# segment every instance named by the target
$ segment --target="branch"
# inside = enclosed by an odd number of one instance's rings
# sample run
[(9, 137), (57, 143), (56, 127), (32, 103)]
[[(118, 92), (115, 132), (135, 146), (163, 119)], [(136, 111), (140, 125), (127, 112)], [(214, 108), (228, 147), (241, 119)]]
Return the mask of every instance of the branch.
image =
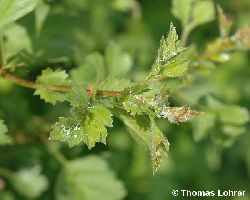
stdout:
[[(17, 77), (8, 73), (5, 73), (3, 77), (13, 82), (18, 85), (25, 87), (34, 89), (45, 88), (49, 90), (57, 91), (62, 92), (67, 92), (71, 89), (73, 85), (56, 85), (40, 84)], [(101, 96), (114, 97), (118, 97), (122, 95), (122, 91), (111, 91), (101, 90), (97, 90), (96, 93), (96, 95)], [(89, 96), (93, 96), (94, 94), (93, 88), (89, 87), (87, 87), (86, 90)]]

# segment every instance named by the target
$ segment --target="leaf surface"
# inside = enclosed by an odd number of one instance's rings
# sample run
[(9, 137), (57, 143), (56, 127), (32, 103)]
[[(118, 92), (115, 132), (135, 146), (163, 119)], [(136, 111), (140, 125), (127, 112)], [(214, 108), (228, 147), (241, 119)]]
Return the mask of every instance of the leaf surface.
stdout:
[(68, 162), (64, 168), (60, 173), (57, 179), (56, 187), (55, 192), (55, 196), (57, 200), (70, 200), (74, 199), (89, 200), (121, 200), (125, 198), (126, 194), (126, 190), (122, 182), (116, 178), (115, 174), (109, 168), (104, 160), (96, 156), (89, 156), (87, 157), (81, 158)]
[(38, 0), (1, 0), (0, 3), (0, 28), (1, 28), (6, 25), (13, 22), (18, 19), (22, 17), (33, 10), (35, 10), (34, 9), (38, 2)]

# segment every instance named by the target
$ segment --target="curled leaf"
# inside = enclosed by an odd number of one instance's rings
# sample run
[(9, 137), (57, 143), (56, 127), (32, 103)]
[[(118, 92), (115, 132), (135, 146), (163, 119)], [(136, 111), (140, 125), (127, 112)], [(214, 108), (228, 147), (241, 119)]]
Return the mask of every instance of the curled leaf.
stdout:
[(161, 116), (168, 119), (170, 123), (176, 123), (178, 124), (182, 122), (186, 122), (190, 120), (193, 116), (197, 115), (200, 113), (197, 111), (193, 110), (192, 111), (190, 107), (183, 107), (185, 106), (179, 107), (168, 107), (164, 106), (163, 110), (162, 108)]
[(234, 39), (238, 40), (245, 48), (249, 49), (250, 47), (250, 26), (245, 26), (247, 27), (244, 27), (237, 31), (236, 35), (235, 33), (235, 37)]
[(155, 174), (159, 167), (162, 159), (162, 157), (166, 156), (169, 150), (169, 143), (167, 139), (157, 126), (153, 117), (151, 116), (139, 116), (133, 117), (128, 114), (124, 111), (120, 109), (115, 109), (114, 111), (116, 116), (120, 118), (124, 123), (132, 136), (139, 144), (143, 144), (145, 147), (150, 153), (153, 169), (153, 174)]
[(167, 156), (168, 150), (169, 152), (169, 147), (170, 145), (167, 139), (157, 126), (153, 118), (151, 118), (150, 134), (151, 148), (151, 156), (153, 168), (153, 173), (155, 174), (159, 167), (163, 156)]
[(232, 20), (229, 19), (225, 14), (223, 10), (220, 6), (218, 6), (218, 10), (219, 20), (220, 33), (222, 37), (226, 37), (228, 36), (231, 29), (233, 22), (232, 24)]

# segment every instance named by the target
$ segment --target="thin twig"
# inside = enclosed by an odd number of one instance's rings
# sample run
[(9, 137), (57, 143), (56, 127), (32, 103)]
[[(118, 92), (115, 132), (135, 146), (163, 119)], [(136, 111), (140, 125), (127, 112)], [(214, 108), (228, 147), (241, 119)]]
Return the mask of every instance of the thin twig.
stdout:
[[(71, 89), (73, 85), (57, 85), (41, 84), (26, 80), (15, 76), (7, 73), (3, 77), (21, 86), (34, 89), (47, 88), (45, 89), (62, 92), (67, 92)], [(118, 97), (122, 95), (122, 91), (111, 91), (101, 90), (97, 90), (96, 93), (96, 95), (101, 96), (114, 97)], [(86, 88), (86, 91), (90, 97), (94, 95), (93, 89), (91, 87), (87, 87), (89, 88)]]

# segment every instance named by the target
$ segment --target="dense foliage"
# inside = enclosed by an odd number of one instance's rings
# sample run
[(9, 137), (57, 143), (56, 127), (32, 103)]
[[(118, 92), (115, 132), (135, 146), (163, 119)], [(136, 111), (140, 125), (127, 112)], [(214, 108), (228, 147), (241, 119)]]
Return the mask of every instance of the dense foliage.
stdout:
[(222, 189), (249, 190), (250, 163), (249, 108), (250, 92), (249, 71), (250, 27), (245, 25), (250, 17), (249, 13), (250, 5), (247, 0), (233, 1), (217, 1), (216, 6), (212, 0), (175, 0), (169, 1), (99, 0), (0, 0), (0, 178), (0, 199), (7, 200), (17, 199), (98, 200), (140, 199), (157, 200), (173, 198), (170, 190), (179, 189), (204, 190)]

